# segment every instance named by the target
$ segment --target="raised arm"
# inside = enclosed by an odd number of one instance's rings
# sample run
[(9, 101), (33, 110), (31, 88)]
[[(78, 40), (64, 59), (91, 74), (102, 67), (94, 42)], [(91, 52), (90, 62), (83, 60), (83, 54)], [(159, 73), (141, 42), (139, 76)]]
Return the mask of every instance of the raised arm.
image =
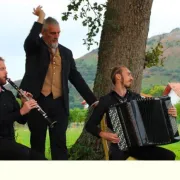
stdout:
[(42, 6), (37, 6), (39, 7), (33, 8), (33, 14), (37, 16), (38, 16), (38, 18), (37, 22), (38, 22), (42, 24), (43, 24), (44, 18), (45, 18), (45, 14), (43, 10), (42, 11)]
[(37, 16), (38, 17), (37, 22), (35, 22), (31, 30), (30, 31), (30, 32), (26, 39), (24, 44), (24, 48), (27, 54), (31, 54), (31, 53), (35, 52), (39, 45), (40, 36), (39, 36), (42, 30), (44, 18), (45, 18), (45, 14), (43, 10), (42, 11), (42, 6), (39, 6), (33, 9), (33, 14)]

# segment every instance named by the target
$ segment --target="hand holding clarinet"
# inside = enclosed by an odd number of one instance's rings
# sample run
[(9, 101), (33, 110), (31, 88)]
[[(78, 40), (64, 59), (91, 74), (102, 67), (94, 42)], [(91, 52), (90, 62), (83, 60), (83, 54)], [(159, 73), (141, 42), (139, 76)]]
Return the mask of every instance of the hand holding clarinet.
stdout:
[(56, 123), (56, 121), (52, 121), (43, 110), (37, 103), (33, 98), (32, 94), (28, 92), (24, 91), (21, 89), (17, 87), (17, 85), (8, 78), (7, 79), (7, 80), (9, 83), (10, 84), (18, 91), (18, 93), (22, 98), (23, 107), (22, 107), (20, 112), (22, 115), (27, 114), (30, 110), (35, 108), (41, 113), (44, 118), (45, 119), (46, 119), (48, 124), (50, 128), (53, 128), (55, 123)]
[(21, 98), (22, 104), (22, 106), (20, 110), (20, 114), (23, 115), (27, 114), (28, 113), (33, 109), (37, 108), (38, 104), (36, 103), (38, 102), (33, 99), (31, 94), (27, 92), (24, 91), (24, 95), (28, 97), (29, 96), (30, 97), (29, 100), (27, 100), (23, 97)]

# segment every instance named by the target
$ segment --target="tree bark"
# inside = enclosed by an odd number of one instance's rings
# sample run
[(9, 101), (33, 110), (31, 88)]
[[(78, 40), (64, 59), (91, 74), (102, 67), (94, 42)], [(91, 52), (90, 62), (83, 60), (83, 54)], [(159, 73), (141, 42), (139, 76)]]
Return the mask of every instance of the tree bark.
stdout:
[(149, 29), (150, 16), (152, 4), (153, 0), (109, 0), (107, 4), (107, 10), (105, 14), (105, 19), (101, 37), (98, 58), (99, 56), (98, 63), (97, 72), (94, 87), (95, 96), (99, 97), (109, 92), (112, 86), (110, 79), (111, 68), (117, 65), (122, 64), (126, 66), (131, 70), (134, 77), (134, 82), (132, 86), (132, 89), (137, 92), (140, 92), (145, 56), (146, 43)]
[[(107, 9), (105, 13), (105, 18), (102, 31), (99, 50), (98, 55), (98, 60), (97, 71), (94, 86), (94, 92), (97, 98), (101, 97), (110, 91), (112, 87), (110, 76), (111, 71), (114, 66), (122, 64), (128, 67), (132, 72), (134, 78), (134, 82), (131, 89), (139, 93), (140, 91), (143, 71), (145, 59), (145, 54), (147, 37), (148, 35), (151, 10), (153, 0), (108, 0), (107, 5)], [(90, 152), (76, 152), (79, 153), (85, 153), (80, 157), (74, 159), (103, 159), (104, 156), (102, 148), (101, 143), (97, 143), (97, 139), (93, 137), (87, 133), (83, 130), (82, 134), (70, 151), (71, 155), (79, 148), (76, 147), (88, 147)], [(73, 158), (75, 157), (71, 156)]]

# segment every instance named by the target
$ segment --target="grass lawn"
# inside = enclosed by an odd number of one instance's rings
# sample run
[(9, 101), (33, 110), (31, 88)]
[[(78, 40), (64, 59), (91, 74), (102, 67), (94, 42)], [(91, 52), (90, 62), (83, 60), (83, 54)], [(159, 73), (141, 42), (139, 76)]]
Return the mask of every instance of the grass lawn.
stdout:
[[(16, 129), (16, 136), (17, 142), (18, 142), (27, 146), (30, 147), (30, 133), (28, 128), (22, 127), (20, 127)], [(82, 127), (77, 127), (79, 128), (68, 128), (67, 133), (67, 146), (68, 148), (72, 146), (73, 145), (80, 135), (82, 131)], [(49, 159), (51, 159), (50, 150), (49, 138), (49, 134), (47, 134), (46, 143), (46, 157)]]
[(172, 151), (176, 154), (176, 160), (180, 160), (180, 142), (175, 143), (167, 145), (161, 147), (163, 147)]
[[(21, 127), (16, 130), (17, 140), (17, 142), (21, 143), (29, 147), (30, 147), (30, 143), (29, 137), (30, 139), (30, 133), (28, 129), (28, 128)], [(78, 127), (76, 128), (68, 128), (67, 133), (67, 146), (68, 148), (72, 146), (75, 142), (81, 133), (83, 127)], [(180, 142), (179, 142), (171, 144), (162, 146), (163, 147), (168, 149), (176, 153), (176, 160), (180, 160)], [(50, 135), (47, 135), (46, 144), (46, 157), (49, 159), (51, 159), (50, 153), (49, 136)], [(180, 125), (179, 127), (179, 133), (180, 131)]]

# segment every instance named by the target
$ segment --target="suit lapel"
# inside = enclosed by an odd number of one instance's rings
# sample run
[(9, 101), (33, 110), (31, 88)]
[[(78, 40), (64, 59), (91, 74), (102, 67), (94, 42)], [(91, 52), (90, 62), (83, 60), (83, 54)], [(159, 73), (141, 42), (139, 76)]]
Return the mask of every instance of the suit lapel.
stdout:
[(62, 76), (64, 72), (64, 68), (66, 63), (65, 59), (65, 55), (62, 47), (59, 45), (59, 50), (61, 58), (61, 62), (62, 74)]
[(50, 55), (49, 48), (42, 38), (41, 39), (43, 45), (42, 49), (43, 53), (41, 53), (45, 56), (42, 58), (41, 57), (42, 62), (40, 63), (42, 64), (46, 67), (48, 67), (50, 62)]

